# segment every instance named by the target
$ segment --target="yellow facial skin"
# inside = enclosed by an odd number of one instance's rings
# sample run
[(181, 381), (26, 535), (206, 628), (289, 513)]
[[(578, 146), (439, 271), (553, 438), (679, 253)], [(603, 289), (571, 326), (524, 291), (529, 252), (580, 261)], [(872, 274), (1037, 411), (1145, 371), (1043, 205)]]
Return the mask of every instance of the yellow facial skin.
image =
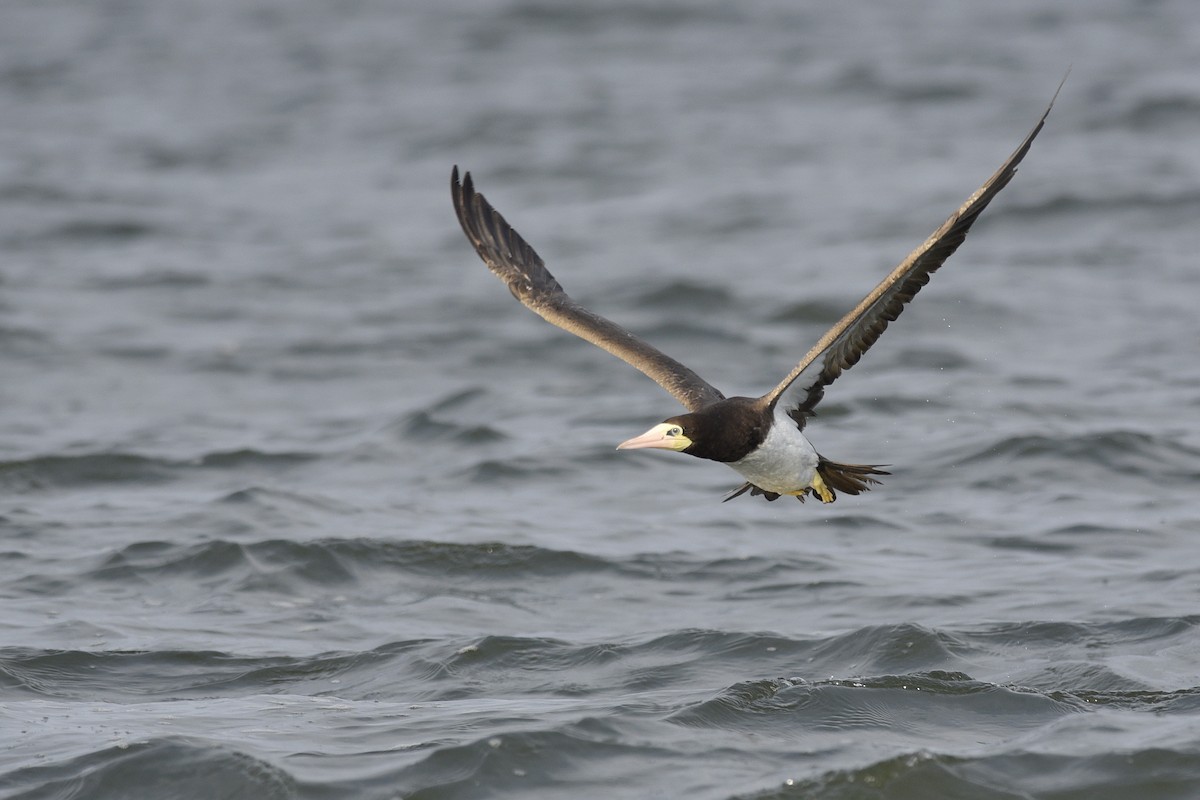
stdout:
[(675, 424), (660, 423), (641, 435), (623, 442), (617, 446), (617, 450), (624, 450), (654, 448), (681, 451), (691, 446), (692, 441), (684, 435), (680, 426)]

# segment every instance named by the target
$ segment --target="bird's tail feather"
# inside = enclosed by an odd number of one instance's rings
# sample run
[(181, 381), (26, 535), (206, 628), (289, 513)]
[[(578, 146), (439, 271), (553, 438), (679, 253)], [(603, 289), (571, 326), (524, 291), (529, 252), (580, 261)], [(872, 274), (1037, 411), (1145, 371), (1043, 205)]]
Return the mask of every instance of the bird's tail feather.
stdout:
[[(881, 482), (872, 476), (891, 474), (879, 468), (886, 465), (871, 465), (843, 464), (829, 461), (820, 456), (812, 486), (794, 495), (802, 503), (809, 492), (815, 494), (824, 504), (836, 501), (836, 492), (840, 491), (850, 495), (857, 495)], [(727, 495), (722, 502), (726, 502), (749, 491), (752, 496), (764, 496), (769, 502), (777, 499), (782, 495), (759, 488), (748, 481)]]
[(879, 475), (889, 475), (890, 473), (878, 468), (885, 465), (844, 464), (830, 461), (819, 455), (817, 474), (827, 487), (828, 498), (818, 493), (824, 503), (833, 502), (836, 498), (836, 492), (843, 492), (849, 495), (857, 495), (870, 489), (872, 485), (877, 485), (881, 482), (872, 476)]

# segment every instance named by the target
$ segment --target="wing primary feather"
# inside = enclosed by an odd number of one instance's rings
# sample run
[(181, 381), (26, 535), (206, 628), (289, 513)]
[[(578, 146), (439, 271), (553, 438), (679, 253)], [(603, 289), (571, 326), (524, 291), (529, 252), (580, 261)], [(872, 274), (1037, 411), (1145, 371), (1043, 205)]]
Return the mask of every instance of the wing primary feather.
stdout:
[[(797, 409), (803, 414), (811, 412), (823, 395), (825, 387), (854, 365), (878, 339), (891, 321), (896, 320), (906, 305), (930, 279), (931, 275), (955, 252), (980, 214), (1012, 178), (1043, 126), (1066, 79), (1065, 74), (1052, 99), (1034, 127), (999, 169), (949, 218), (886, 277), (850, 312), (825, 333), (784, 380), (759, 400), (772, 407), (785, 392), (797, 401)], [(820, 370), (813, 382), (802, 381), (797, 387), (803, 394), (788, 389), (806, 372), (819, 364)]]
[(466, 173), (460, 183), (456, 165), (451, 174), (451, 191), (454, 208), (464, 233), (488, 268), (502, 280), (521, 303), (547, 321), (615, 355), (650, 377), (688, 409), (694, 411), (723, 399), (723, 395), (691, 370), (615, 323), (579, 305), (569, 297), (536, 252), (476, 190), (470, 172)]

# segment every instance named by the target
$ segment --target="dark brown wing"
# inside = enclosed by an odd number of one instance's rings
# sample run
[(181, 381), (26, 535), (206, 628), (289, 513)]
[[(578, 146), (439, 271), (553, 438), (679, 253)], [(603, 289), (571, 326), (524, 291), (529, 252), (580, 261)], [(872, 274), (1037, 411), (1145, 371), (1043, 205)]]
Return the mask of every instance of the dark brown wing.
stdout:
[(512, 294), (524, 305), (549, 322), (609, 352), (646, 374), (692, 412), (724, 398), (721, 393), (691, 370), (616, 324), (579, 305), (568, 296), (538, 255), (473, 186), (471, 175), (466, 173), (460, 185), (457, 165), (450, 179), (454, 207), (463, 230), (488, 268), (507, 284)]
[(850, 312), (827, 331), (783, 381), (760, 399), (771, 407), (787, 392), (786, 408), (797, 412), (794, 416), (802, 424), (804, 415), (819, 403), (825, 388), (856, 363), (878, 339), (891, 321), (897, 319), (904, 307), (929, 280), (931, 276), (962, 243), (972, 225), (995, 196), (1008, 184), (1042, 128), (1058, 94), (1058, 90), (1035, 126), (1006, 161), (945, 223), (917, 248)]

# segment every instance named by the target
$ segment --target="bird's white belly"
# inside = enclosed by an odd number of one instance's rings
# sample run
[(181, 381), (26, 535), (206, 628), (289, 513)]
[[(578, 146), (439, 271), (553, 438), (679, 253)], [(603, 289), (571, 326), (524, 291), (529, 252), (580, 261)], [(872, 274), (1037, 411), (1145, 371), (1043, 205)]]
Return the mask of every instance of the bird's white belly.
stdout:
[(763, 443), (754, 451), (736, 462), (729, 463), (731, 467), (756, 486), (767, 491), (782, 494), (797, 493), (812, 484), (818, 462), (817, 451), (787, 415), (777, 415)]

